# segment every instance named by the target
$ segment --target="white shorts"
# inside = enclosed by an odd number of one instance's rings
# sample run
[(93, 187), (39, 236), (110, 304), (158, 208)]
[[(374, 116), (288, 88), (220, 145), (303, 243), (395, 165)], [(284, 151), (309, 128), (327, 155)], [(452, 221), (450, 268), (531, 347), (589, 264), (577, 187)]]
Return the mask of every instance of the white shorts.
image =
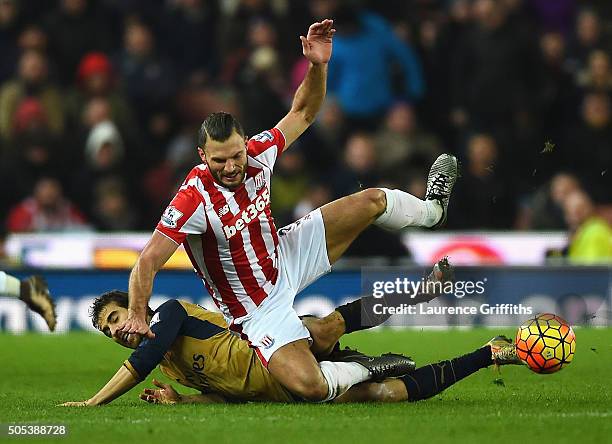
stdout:
[(320, 209), (316, 209), (295, 222), (278, 230), (279, 242), (279, 274), (273, 290), (257, 309), (251, 313), (239, 324), (231, 324), (230, 329), (241, 334), (242, 338), (248, 341), (255, 350), (266, 368), (274, 352), (285, 345), (301, 339), (310, 339), (310, 334), (293, 308), (294, 299), (297, 293), (331, 270), (325, 239), (325, 229)]

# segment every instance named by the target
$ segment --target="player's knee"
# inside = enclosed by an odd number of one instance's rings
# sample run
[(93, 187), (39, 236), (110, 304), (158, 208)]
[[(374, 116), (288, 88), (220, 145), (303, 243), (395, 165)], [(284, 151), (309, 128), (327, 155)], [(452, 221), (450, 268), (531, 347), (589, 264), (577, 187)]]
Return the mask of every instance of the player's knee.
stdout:
[(318, 402), (323, 401), (327, 398), (329, 390), (327, 384), (324, 380), (314, 384), (301, 386), (301, 392), (299, 396), (307, 401), (314, 402)]
[(385, 192), (380, 189), (376, 188), (369, 188), (358, 193), (358, 197), (359, 196), (365, 208), (373, 215), (380, 215), (385, 211), (386, 207), (386, 197)]
[(313, 402), (317, 402), (325, 400), (328, 394), (328, 387), (326, 382), (322, 375), (297, 375), (292, 385), (291, 392), (307, 401)]

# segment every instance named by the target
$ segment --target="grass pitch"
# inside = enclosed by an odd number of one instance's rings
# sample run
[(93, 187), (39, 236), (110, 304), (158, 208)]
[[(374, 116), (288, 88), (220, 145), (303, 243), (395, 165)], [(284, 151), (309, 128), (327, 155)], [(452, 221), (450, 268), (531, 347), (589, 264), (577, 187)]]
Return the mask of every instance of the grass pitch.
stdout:
[[(0, 335), (0, 424), (64, 424), (70, 430), (65, 437), (31, 438), (31, 442), (136, 443), (208, 442), (213, 443), (329, 443), (496, 442), (611, 442), (612, 432), (612, 329), (581, 329), (577, 332), (577, 351), (573, 364), (558, 373), (550, 375), (538, 375), (520, 367), (503, 367), (501, 376), (488, 369), (479, 371), (435, 398), (417, 403), (332, 405), (286, 405), (274, 404), (161, 406), (147, 404), (136, 398), (143, 387), (152, 386), (149, 380), (113, 403), (104, 407), (74, 408), (55, 407), (60, 402), (84, 400), (94, 394), (114, 373), (130, 353), (98, 334), (76, 333), (65, 335)], [(375, 353), (394, 351), (410, 354), (421, 365), (468, 352), (480, 346), (493, 335), (493, 330), (447, 331), (387, 330), (355, 333), (345, 339), (342, 344), (357, 346), (364, 352)], [(26, 442), (29, 438), (0, 436), (2, 442)], [(152, 376), (165, 381), (157, 369)]]

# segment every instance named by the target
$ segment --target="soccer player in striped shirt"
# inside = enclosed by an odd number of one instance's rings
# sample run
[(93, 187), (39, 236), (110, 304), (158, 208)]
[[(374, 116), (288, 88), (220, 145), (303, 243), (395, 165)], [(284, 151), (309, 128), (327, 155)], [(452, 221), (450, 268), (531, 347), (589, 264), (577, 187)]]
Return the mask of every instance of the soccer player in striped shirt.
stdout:
[(303, 53), (310, 63), (306, 76), (295, 94), (290, 111), (276, 126), (247, 140), (238, 121), (228, 113), (215, 113), (205, 119), (200, 130), (197, 150), (203, 162), (190, 172), (165, 212), (132, 271), (129, 283), (130, 300), (127, 321), (115, 331), (117, 335), (136, 333), (152, 338), (154, 334), (146, 322), (146, 307), (151, 294), (154, 276), (180, 245), (184, 246), (195, 270), (232, 330), (248, 341), (275, 380), (297, 397), (314, 402), (331, 401), (356, 384), (368, 380), (387, 364), (384, 360), (345, 362), (317, 362), (314, 355), (334, 346), (326, 338), (339, 326), (359, 324), (358, 310), (340, 310), (317, 322), (317, 326), (309, 331), (303, 324), (292, 307), (297, 293), (327, 272), (362, 230), (372, 223), (393, 231), (409, 226), (435, 227), (444, 223), (450, 194), (457, 176), (457, 159), (449, 155), (441, 155), (433, 165), (428, 178), (426, 199), (422, 200), (402, 191), (378, 188), (368, 189), (327, 204), (288, 226), (277, 230), (270, 209), (270, 185), (275, 161), (312, 123), (325, 97), (328, 62), (332, 54), (333, 20), (324, 20), (311, 25), (306, 37), (301, 36)]

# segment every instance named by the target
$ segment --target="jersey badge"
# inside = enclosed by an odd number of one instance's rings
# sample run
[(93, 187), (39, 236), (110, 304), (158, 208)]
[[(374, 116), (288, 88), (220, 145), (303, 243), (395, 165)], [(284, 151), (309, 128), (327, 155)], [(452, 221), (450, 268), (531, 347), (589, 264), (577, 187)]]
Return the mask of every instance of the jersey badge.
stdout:
[(161, 218), (161, 224), (169, 228), (176, 228), (178, 222), (183, 215), (184, 214), (173, 206), (171, 205), (166, 208)]
[(260, 342), (266, 350), (267, 349), (273, 346), (275, 341), (268, 335), (266, 335), (262, 337)]
[(160, 321), (160, 315), (158, 311), (157, 313), (155, 313), (150, 322), (149, 327), (151, 327)]

